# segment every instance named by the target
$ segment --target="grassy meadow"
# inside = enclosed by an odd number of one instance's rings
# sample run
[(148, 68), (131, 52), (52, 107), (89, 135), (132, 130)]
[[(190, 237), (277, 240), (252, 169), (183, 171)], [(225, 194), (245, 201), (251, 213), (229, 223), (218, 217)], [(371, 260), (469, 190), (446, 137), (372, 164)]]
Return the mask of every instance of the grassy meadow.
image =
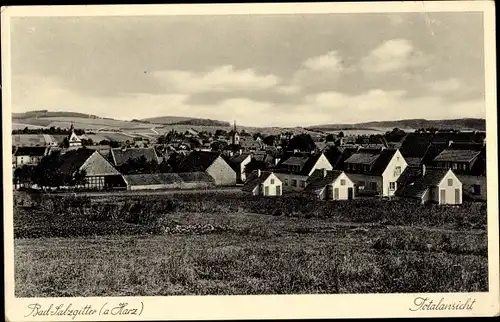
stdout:
[(117, 296), (249, 294), (387, 293), (404, 292), (470, 292), (487, 290), (487, 254), (486, 216), (484, 204), (466, 204), (461, 207), (417, 207), (418, 216), (410, 213), (396, 215), (407, 207), (414, 207), (402, 201), (356, 200), (350, 204), (341, 202), (306, 202), (300, 199), (243, 197), (219, 193), (210, 196), (137, 196), (97, 198), (35, 197), (16, 195), (14, 219), (15, 237), (15, 295), (20, 297), (71, 296)]

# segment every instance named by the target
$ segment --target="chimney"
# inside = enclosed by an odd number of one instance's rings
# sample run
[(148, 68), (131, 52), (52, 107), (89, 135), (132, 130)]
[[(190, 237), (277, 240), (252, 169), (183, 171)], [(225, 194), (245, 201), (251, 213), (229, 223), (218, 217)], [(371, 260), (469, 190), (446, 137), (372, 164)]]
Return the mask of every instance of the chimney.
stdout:
[(259, 169), (258, 168), (257, 173), (258, 177), (262, 176), (261, 175), (261, 170)]
[(325, 168), (321, 169), (323, 170), (323, 177), (326, 177), (327, 173), (327, 169)]

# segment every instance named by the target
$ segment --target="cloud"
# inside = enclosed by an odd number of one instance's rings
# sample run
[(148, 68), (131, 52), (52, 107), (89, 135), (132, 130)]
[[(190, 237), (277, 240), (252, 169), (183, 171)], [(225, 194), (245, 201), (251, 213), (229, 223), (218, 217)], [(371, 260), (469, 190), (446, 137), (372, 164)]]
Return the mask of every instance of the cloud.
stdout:
[(360, 67), (364, 72), (371, 73), (380, 73), (404, 70), (408, 68), (420, 66), (428, 60), (425, 55), (414, 47), (410, 41), (405, 39), (393, 39), (386, 41), (371, 51), (368, 55), (361, 59), (360, 63)]
[(300, 86), (296, 85), (284, 85), (276, 88), (276, 90), (278, 93), (285, 94), (296, 94), (300, 92), (301, 90)]
[(226, 99), (223, 98), (211, 104), (189, 104), (190, 94), (178, 93), (163, 94), (145, 93), (140, 94), (134, 93), (104, 97), (82, 94), (67, 88), (62, 79), (52, 77), (19, 76), (13, 77), (12, 88), (22, 88), (23, 92), (12, 97), (12, 112), (21, 112), (38, 109), (69, 111), (77, 111), (120, 119), (143, 118), (166, 115), (208, 118), (226, 121), (236, 120), (238, 124), (252, 126), (304, 126), (331, 123), (353, 123), (376, 120), (392, 120), (414, 118), (441, 119), (485, 116), (484, 99), (472, 99), (456, 101), (449, 100), (447, 95), (434, 94), (421, 97), (409, 97), (404, 90), (387, 91), (380, 89), (371, 89), (360, 94), (352, 95), (336, 91), (327, 91), (305, 95), (302, 99), (285, 103), (277, 103), (267, 100), (255, 100), (244, 96)]
[(152, 75), (164, 86), (167, 91), (182, 93), (225, 92), (238, 91), (242, 90), (251, 91), (266, 90), (274, 87), (279, 83), (279, 79), (274, 75), (260, 75), (251, 69), (236, 70), (232, 65), (225, 65), (213, 69), (205, 73), (198, 73), (180, 70), (172, 70), (152, 72)]
[(310, 58), (304, 61), (303, 65), (308, 69), (313, 70), (324, 71), (326, 70), (339, 72), (343, 70), (343, 63), (342, 59), (337, 51), (329, 51), (328, 53), (315, 57)]
[(432, 91), (440, 93), (447, 93), (454, 92), (458, 90), (462, 87), (462, 84), (458, 79), (454, 78), (450, 78), (450, 79), (432, 82), (429, 85), (429, 87)]

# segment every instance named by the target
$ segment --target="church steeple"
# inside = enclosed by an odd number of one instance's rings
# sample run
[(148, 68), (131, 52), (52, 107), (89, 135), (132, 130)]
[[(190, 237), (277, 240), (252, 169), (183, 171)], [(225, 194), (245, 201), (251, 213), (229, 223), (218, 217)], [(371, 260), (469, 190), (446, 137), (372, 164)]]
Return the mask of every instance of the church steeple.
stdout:
[(233, 129), (235, 133), (237, 130), (236, 125), (236, 121), (234, 121), (234, 128)]

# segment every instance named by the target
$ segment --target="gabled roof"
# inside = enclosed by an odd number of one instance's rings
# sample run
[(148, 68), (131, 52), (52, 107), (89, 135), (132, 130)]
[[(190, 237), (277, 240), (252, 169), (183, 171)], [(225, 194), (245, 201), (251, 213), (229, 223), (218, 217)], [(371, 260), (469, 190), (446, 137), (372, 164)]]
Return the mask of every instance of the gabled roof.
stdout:
[(379, 156), (379, 155), (378, 151), (360, 151), (351, 155), (345, 162), (346, 163), (356, 164), (369, 165), (373, 164)]
[(47, 147), (39, 146), (22, 146), (17, 148), (14, 155), (17, 156), (32, 156), (30, 157), (37, 156), (43, 156), (47, 154), (48, 149)]
[(259, 177), (258, 175), (258, 171), (254, 170), (248, 177), (243, 187), (242, 188), (243, 191), (252, 192), (255, 188), (256, 187), (264, 182), (272, 173), (273, 172), (267, 171), (261, 171), (261, 175)]
[(276, 170), (280, 172), (289, 172), (289, 166), (295, 167), (297, 168), (292, 170), (293, 173), (300, 175), (308, 176), (320, 157), (321, 157), (322, 153), (317, 153), (319, 154), (314, 154), (306, 156), (303, 154), (297, 154), (289, 157), (282, 161), (276, 166)]
[(126, 181), (128, 185), (148, 185), (167, 184), (178, 183), (182, 182), (182, 180), (177, 173), (157, 173), (155, 174), (139, 174), (125, 175), (123, 176)]
[(448, 172), (450, 169), (444, 169), (426, 168), (424, 176), (419, 176), (406, 184), (398, 187), (395, 195), (415, 198), (421, 198), (424, 194), (427, 189), (434, 186), (437, 186)]
[(61, 164), (59, 170), (62, 174), (72, 175), (82, 167), (87, 160), (91, 156), (95, 153), (99, 153), (96, 151), (84, 148), (80, 148), (80, 149), (68, 151), (60, 156), (60, 160)]
[[(353, 169), (349, 169), (349, 173), (356, 173), (380, 176), (384, 172), (397, 150), (393, 149), (385, 149), (377, 153), (369, 153), (363, 152), (354, 154), (344, 163), (344, 167), (347, 164), (357, 164), (362, 165), (362, 167)], [(354, 156), (356, 156), (356, 162), (346, 162)], [(370, 161), (370, 163), (366, 162), (362, 162), (360, 161)]]
[(410, 133), (406, 135), (406, 136), (400, 148), (401, 153), (405, 159), (412, 158), (423, 158), (427, 151), (433, 139), (433, 134), (429, 133)]
[(202, 172), (207, 170), (215, 161), (221, 154), (217, 152), (205, 151), (193, 151), (182, 160), (178, 167), (178, 172)]
[(144, 156), (148, 162), (154, 161), (159, 162), (156, 152), (154, 148), (150, 147), (151, 148), (129, 148), (125, 149), (119, 148), (115, 148), (111, 149), (112, 159), (114, 164), (119, 167), (126, 163), (130, 159), (137, 159)]
[(482, 151), (468, 150), (457, 150), (452, 148), (448, 148), (443, 151), (437, 156), (432, 160), (435, 162), (470, 162), (474, 160), (481, 152)]
[(204, 172), (193, 172), (191, 173), (166, 173), (146, 174), (142, 174), (124, 175), (124, 179), (125, 179), (128, 185), (156, 185), (163, 184), (186, 183), (215, 183), (214, 179), (209, 175)]
[(317, 168), (311, 175), (306, 182), (307, 182), (306, 186), (304, 190), (307, 192), (315, 192), (323, 189), (326, 185), (334, 183), (339, 176), (343, 173), (343, 171), (333, 170), (326, 171), (326, 176), (324, 176), (324, 171)]

